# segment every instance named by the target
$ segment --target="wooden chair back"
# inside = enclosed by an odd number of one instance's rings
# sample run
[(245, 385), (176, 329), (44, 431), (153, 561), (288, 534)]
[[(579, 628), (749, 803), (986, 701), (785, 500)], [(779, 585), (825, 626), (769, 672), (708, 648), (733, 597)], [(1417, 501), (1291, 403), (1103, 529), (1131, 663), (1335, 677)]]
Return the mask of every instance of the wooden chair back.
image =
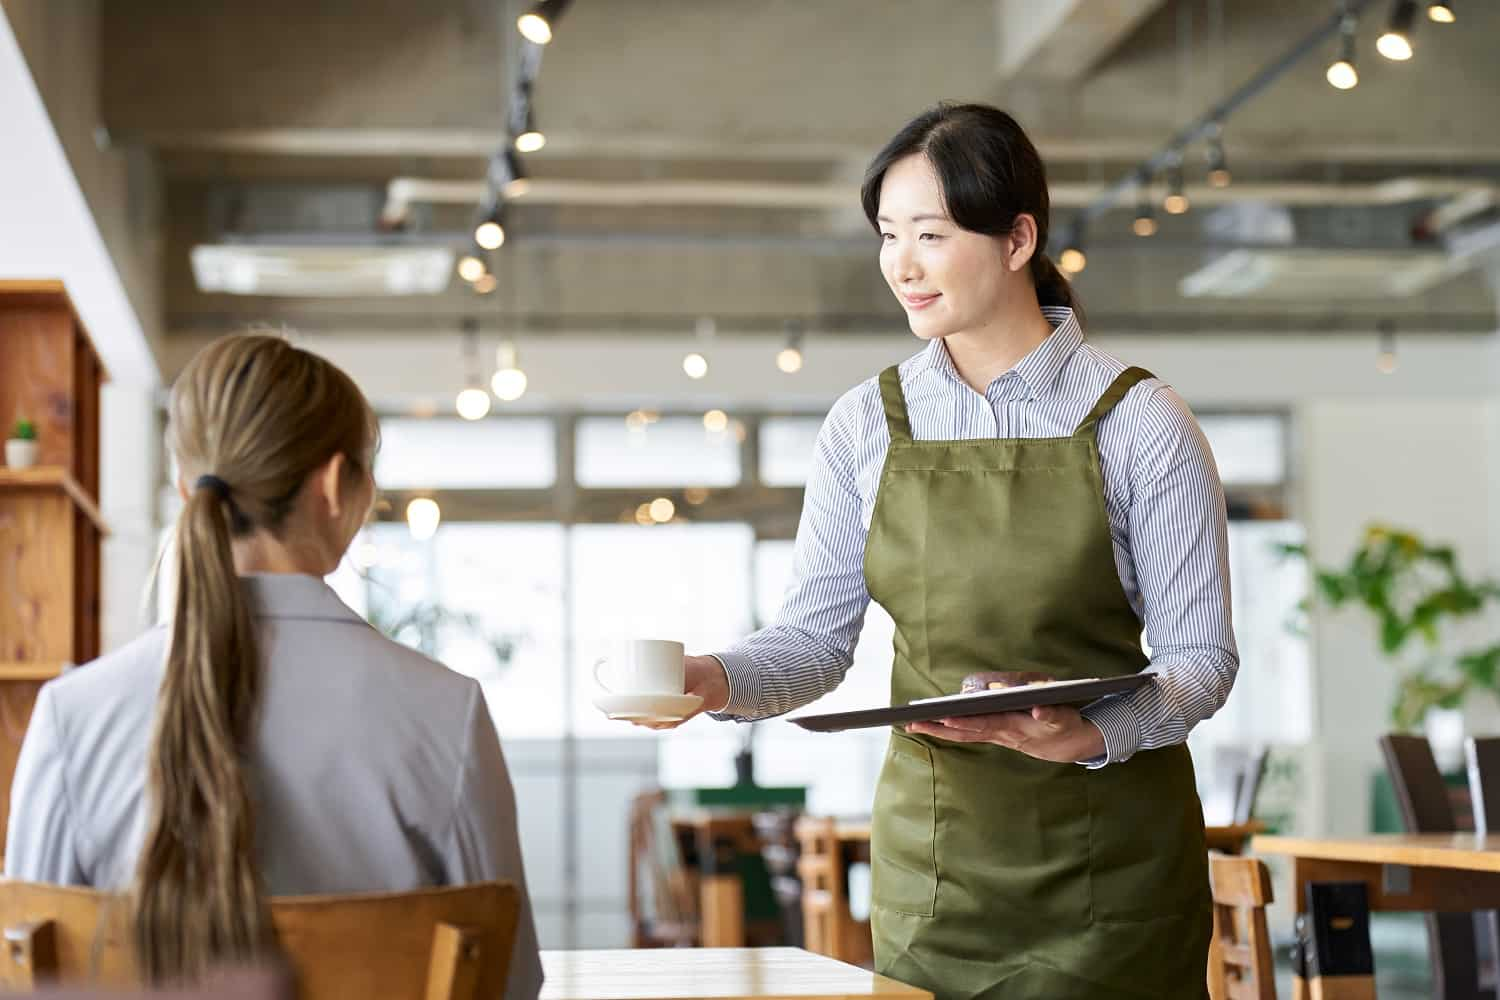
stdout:
[(694, 947), (701, 942), (701, 921), (695, 884), (671, 825), (665, 794), (661, 789), (651, 789), (633, 796), (629, 813), (628, 876), (628, 899), (632, 930), (632, 948)]
[[(486, 883), (397, 893), (279, 897), (272, 900), (273, 917), (283, 951), (303, 1000), (361, 996), (423, 997), (427, 1000), (465, 1000), (503, 995), (519, 916), (519, 893), (512, 883)], [(27, 991), (42, 982), (85, 983), (121, 988), (137, 986), (125, 897), (91, 890), (0, 880), (0, 927), (4, 928), (7, 961), (0, 962), (0, 989)]]
[(1213, 905), (1213, 925), (1214, 945), (1210, 952), (1209, 989), (1213, 1000), (1276, 1000), (1273, 959), (1265, 908), (1274, 900), (1269, 873), (1263, 862), (1256, 858), (1213, 856), (1209, 859)]
[(804, 946), (810, 952), (843, 959), (842, 946), (847, 909), (845, 879), (834, 819), (825, 817), (805, 816), (797, 821), (796, 832), (801, 848), (798, 870), (802, 883)]

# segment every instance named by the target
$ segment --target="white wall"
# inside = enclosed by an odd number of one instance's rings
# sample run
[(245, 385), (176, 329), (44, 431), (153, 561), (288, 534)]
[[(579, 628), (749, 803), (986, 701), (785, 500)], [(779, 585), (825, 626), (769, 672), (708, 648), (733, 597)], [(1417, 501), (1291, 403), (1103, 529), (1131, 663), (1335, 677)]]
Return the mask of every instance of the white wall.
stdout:
[[(1413, 530), (1424, 537), (1453, 544), (1466, 571), (1476, 576), (1500, 573), (1494, 554), (1500, 527), (1494, 523), (1500, 500), (1496, 485), (1500, 469), (1500, 436), (1496, 435), (1497, 405), (1493, 399), (1460, 397), (1393, 400), (1327, 399), (1310, 402), (1296, 410), (1303, 446), (1299, 503), (1315, 558), (1324, 563), (1342, 563), (1358, 542), (1364, 526), (1374, 520)], [(1395, 674), (1377, 647), (1369, 615), (1361, 610), (1316, 615), (1313, 624), (1315, 742), (1311, 753), (1315, 829), (1330, 833), (1362, 833), (1370, 815), (1370, 775), (1382, 766), (1375, 738), (1387, 729)], [(1481, 711), (1473, 714), (1470, 724), (1494, 732), (1495, 718)]]
[(111, 531), (102, 548), (102, 648), (106, 651), (116, 648), (139, 634), (150, 617), (143, 617), (142, 598), (155, 560), (158, 531), (156, 496), (161, 478), (161, 439), (154, 392), (124, 383), (107, 383), (101, 394), (101, 433), (100, 506)]

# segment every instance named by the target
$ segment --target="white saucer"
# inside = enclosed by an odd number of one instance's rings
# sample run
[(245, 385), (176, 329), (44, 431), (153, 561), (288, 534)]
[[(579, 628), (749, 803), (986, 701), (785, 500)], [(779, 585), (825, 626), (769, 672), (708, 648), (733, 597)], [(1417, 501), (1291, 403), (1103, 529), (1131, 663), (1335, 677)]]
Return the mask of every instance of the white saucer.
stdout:
[(605, 692), (596, 692), (591, 702), (611, 719), (644, 722), (671, 722), (680, 721), (699, 707), (703, 701), (700, 696), (688, 694), (617, 694)]

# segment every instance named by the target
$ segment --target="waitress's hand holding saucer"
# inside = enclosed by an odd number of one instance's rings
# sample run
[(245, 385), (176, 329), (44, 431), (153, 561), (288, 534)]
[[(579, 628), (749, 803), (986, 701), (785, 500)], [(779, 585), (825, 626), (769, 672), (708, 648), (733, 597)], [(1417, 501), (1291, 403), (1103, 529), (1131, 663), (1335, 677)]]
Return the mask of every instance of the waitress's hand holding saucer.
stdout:
[[(1100, 757), (1106, 752), (1102, 732), (1072, 705), (1035, 706), (1028, 711), (1015, 711), (911, 723), (904, 728), (908, 732), (956, 742), (985, 742), (1007, 747), (1038, 759), (1060, 763), (1071, 763)], [(968, 675), (963, 681), (962, 693), (1053, 681), (1054, 677), (1038, 672), (987, 672)]]
[(640, 720), (634, 724), (658, 730), (674, 729), (702, 712), (721, 712), (728, 704), (730, 693), (726, 671), (718, 659), (712, 656), (684, 656), (683, 662), (685, 692), (700, 699), (700, 705), (679, 720)]
[(667, 640), (633, 639), (617, 643), (610, 655), (594, 663), (594, 676), (598, 689), (593, 698), (594, 704), (611, 718), (654, 729), (673, 729), (705, 710), (716, 711), (727, 705), (729, 694), (727, 677), (721, 664), (713, 657), (686, 657), (682, 643)]

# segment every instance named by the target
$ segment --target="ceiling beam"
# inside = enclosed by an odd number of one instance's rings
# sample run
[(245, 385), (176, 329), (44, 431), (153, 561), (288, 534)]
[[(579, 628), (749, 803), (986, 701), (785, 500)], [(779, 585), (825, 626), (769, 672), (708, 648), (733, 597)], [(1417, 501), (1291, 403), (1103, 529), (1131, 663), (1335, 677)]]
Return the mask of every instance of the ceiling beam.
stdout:
[[(493, 151), (498, 133), (482, 129), (401, 128), (293, 128), (231, 129), (173, 129), (119, 132), (109, 138), (114, 146), (144, 145), (165, 152), (196, 152), (330, 158), (433, 157), (486, 159)], [(597, 158), (673, 161), (733, 160), (737, 162), (826, 163), (847, 167), (857, 178), (876, 147), (852, 143), (804, 141), (743, 141), (663, 134), (629, 134), (560, 132), (549, 130), (547, 148), (526, 158), (529, 164)], [(1277, 142), (1248, 140), (1240, 131), (1227, 146), (1235, 163), (1404, 164), (1478, 165), (1500, 163), (1500, 141), (1474, 140), (1398, 147), (1312, 136)], [(1159, 135), (1050, 136), (1039, 131), (1034, 141), (1049, 164), (1140, 159), (1159, 148)]]
[(1071, 83), (1082, 79), (1136, 29), (1143, 20), (1162, 6), (1163, 0), (995, 0), (997, 36), (996, 57), (998, 76), (1009, 82)]

